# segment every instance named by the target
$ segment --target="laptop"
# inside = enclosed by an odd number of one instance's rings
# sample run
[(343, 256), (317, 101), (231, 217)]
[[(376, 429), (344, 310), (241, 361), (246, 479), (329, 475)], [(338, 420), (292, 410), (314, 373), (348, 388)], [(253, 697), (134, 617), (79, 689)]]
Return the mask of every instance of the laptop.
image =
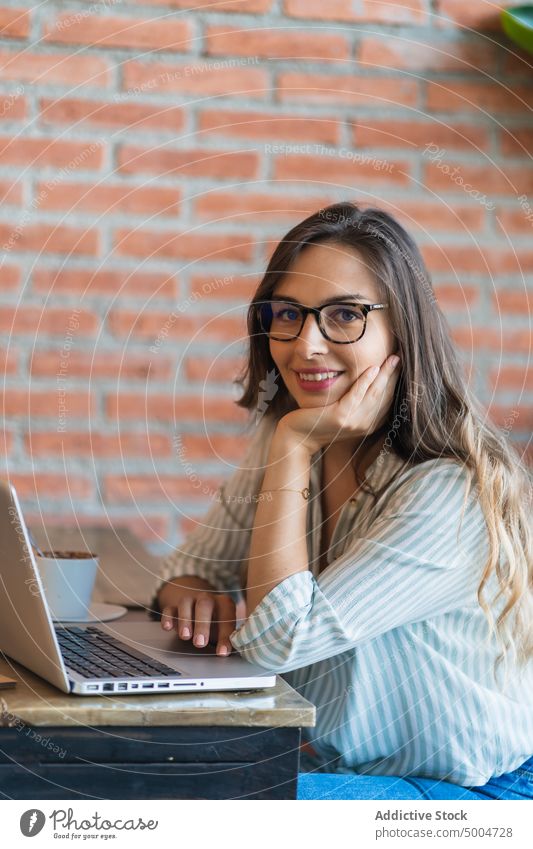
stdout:
[(176, 633), (165, 633), (157, 622), (115, 622), (84, 625), (53, 622), (47, 603), (34, 552), (15, 488), (5, 480), (0, 480), (0, 651), (64, 692), (88, 696), (99, 694), (127, 695), (193, 691), (254, 690), (272, 687), (277, 683), (275, 675), (247, 661), (234, 651), (227, 657), (215, 655), (215, 646), (197, 650), (189, 641), (181, 641)]

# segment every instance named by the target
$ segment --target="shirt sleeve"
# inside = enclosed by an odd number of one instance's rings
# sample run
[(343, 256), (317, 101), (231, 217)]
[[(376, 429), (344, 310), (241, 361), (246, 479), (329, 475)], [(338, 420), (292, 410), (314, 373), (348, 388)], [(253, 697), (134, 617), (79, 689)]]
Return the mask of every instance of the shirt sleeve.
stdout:
[[(477, 605), (477, 590), (488, 551), (488, 536), (483, 514), (472, 489), (466, 502), (466, 470), (453, 460), (438, 459), (425, 462), (404, 472), (392, 486), (393, 492), (363, 536), (354, 536), (341, 557), (332, 562), (316, 579), (310, 571), (296, 573), (283, 580), (266, 595), (239, 628), (230, 635), (231, 643), (244, 657), (266, 669), (280, 673), (306, 666), (355, 647), (397, 627), (447, 612), (468, 604)], [(466, 510), (461, 524), (462, 504)]]
[(264, 416), (258, 424), (239, 467), (219, 489), (214, 502), (201, 522), (163, 562), (161, 576), (158, 580), (157, 590), (162, 581), (185, 575), (194, 575), (208, 581), (215, 589), (225, 592), (241, 590), (241, 564), (247, 558), (256, 510), (257, 494), (261, 487), (270, 443), (276, 426)]

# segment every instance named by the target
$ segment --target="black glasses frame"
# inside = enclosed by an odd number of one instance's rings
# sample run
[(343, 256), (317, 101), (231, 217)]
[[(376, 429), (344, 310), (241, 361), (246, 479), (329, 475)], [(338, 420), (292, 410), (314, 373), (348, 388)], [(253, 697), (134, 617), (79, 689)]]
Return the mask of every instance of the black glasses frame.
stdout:
[[(387, 309), (389, 305), (384, 303), (372, 304), (360, 304), (352, 301), (346, 302), (340, 301), (323, 305), (322, 307), (308, 307), (279, 298), (274, 298), (255, 305), (257, 318), (262, 329), (271, 339), (276, 341), (289, 342), (299, 337), (308, 315), (310, 314), (314, 315), (319, 328), (323, 336), (329, 341), (335, 344), (352, 344), (362, 338), (366, 330), (367, 316), (372, 310)], [(347, 341), (342, 341), (331, 339), (322, 325), (322, 310), (329, 306), (341, 306), (358, 307), (363, 313), (364, 318), (362, 331), (358, 339)], [(302, 322), (299, 330), (297, 334), (289, 338), (280, 338), (272, 335), (269, 330), (264, 327), (261, 314), (261, 306), (272, 303), (285, 303), (293, 306), (301, 311), (302, 315)]]

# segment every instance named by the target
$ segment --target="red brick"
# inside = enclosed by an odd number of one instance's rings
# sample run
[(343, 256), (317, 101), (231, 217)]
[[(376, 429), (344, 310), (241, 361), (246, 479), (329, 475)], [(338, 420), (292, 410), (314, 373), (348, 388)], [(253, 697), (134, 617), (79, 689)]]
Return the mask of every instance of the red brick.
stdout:
[[(174, 365), (172, 360), (159, 354), (155, 356), (151, 354), (137, 354), (130, 351), (115, 352), (111, 351), (94, 351), (87, 353), (71, 350), (68, 359), (67, 373), (69, 377), (81, 377), (93, 379), (106, 378), (120, 380), (170, 380), (174, 372)], [(34, 349), (31, 356), (31, 376), (56, 377), (61, 357), (58, 350), (49, 351)]]
[(57, 139), (19, 138), (21, 137), (1, 136), (0, 141), (0, 162), (1, 166), (14, 165), (22, 165), (32, 168), (52, 167), (72, 169), (76, 167), (83, 171), (101, 169), (103, 162), (103, 144), (99, 141), (92, 141), (82, 142)]
[(214, 190), (203, 194), (197, 198), (194, 209), (195, 214), (199, 219), (218, 220), (226, 221), (234, 218), (238, 222), (249, 224), (253, 224), (257, 222), (266, 222), (270, 223), (279, 221), (295, 224), (322, 207), (330, 204), (330, 196), (313, 197), (298, 195), (289, 195), (285, 192), (280, 196), (257, 192), (251, 194), (235, 191)]
[(34, 85), (64, 85), (71, 89), (76, 85), (83, 85), (97, 88), (108, 87), (111, 81), (110, 67), (107, 60), (93, 55), (89, 56), (80, 54), (68, 55), (62, 53), (32, 54), (25, 50), (18, 52), (3, 50), (0, 54), (0, 64), (3, 80), (17, 80), (26, 81)]
[(489, 138), (487, 129), (472, 124), (458, 123), (454, 122), (451, 126), (433, 121), (431, 123), (396, 120), (371, 119), (371, 125), (368, 118), (353, 125), (352, 141), (357, 148), (374, 147), (425, 149), (428, 144), (434, 143), (438, 138), (438, 145), (448, 149), (466, 150), (474, 152), (478, 148), (485, 151), (489, 146)]
[(120, 339), (138, 338), (148, 340), (158, 347), (165, 344), (167, 337), (171, 339), (184, 339), (193, 335), (196, 326), (194, 317), (174, 313), (155, 311), (146, 309), (138, 310), (129, 310), (117, 308), (110, 311), (107, 315), (107, 322), (109, 329), (114, 336)]
[(517, 256), (513, 250), (498, 248), (491, 248), (476, 244), (458, 245), (421, 245), (422, 252), (426, 262), (433, 272), (441, 271), (448, 272), (475, 272), (497, 274), (517, 274), (533, 270), (533, 251), (522, 250)]
[(497, 405), (495, 404), (490, 406), (489, 414), (491, 419), (501, 428), (507, 430), (509, 433), (513, 431), (518, 432), (522, 431), (531, 432), (533, 429), (533, 407), (505, 405)]
[(118, 394), (108, 394), (106, 400), (106, 414), (110, 419), (160, 421), (165, 423), (189, 421), (198, 422), (231, 422), (238, 423), (246, 420), (246, 414), (231, 398), (213, 396), (201, 397), (197, 395), (150, 394), (128, 393), (122, 392)]
[[(1, 393), (4, 412), (6, 416), (23, 416), (28, 420), (37, 417), (58, 418), (59, 403), (60, 399), (57, 390), (34, 390), (30, 392), (26, 390), (6, 389)], [(73, 391), (68, 390), (66, 394), (65, 402), (67, 407), (68, 418), (73, 416), (85, 418), (95, 411), (93, 400), (89, 392)]]
[(243, 262), (251, 262), (253, 254), (253, 240), (245, 234), (195, 233), (182, 233), (174, 231), (159, 231), (116, 229), (114, 238), (115, 250), (118, 255), (156, 258), (184, 259), (210, 261), (233, 260)]
[(184, 367), (184, 373), (188, 380), (204, 383), (232, 383), (238, 374), (242, 371), (245, 364), (241, 358), (233, 358), (193, 357), (189, 357), (185, 360)]
[(163, 50), (184, 52), (190, 48), (192, 41), (192, 28), (189, 21), (178, 19), (172, 16), (167, 16), (162, 20), (151, 20), (146, 17), (138, 18), (116, 17), (91, 14), (90, 9), (84, 12), (68, 13), (60, 15), (51, 23), (46, 26), (43, 42), (89, 45), (93, 48), (121, 48), (151, 51)]
[(238, 461), (242, 459), (248, 445), (249, 440), (244, 438), (240, 435), (212, 434), (208, 436), (192, 434), (180, 434), (180, 440), (183, 451), (183, 461), (187, 461), (220, 459), (224, 462)]
[(96, 100), (85, 100), (73, 98), (41, 98), (40, 103), (40, 119), (43, 124), (80, 125), (91, 125), (105, 127), (126, 128), (134, 130), (170, 130), (174, 132), (182, 131), (184, 124), (184, 109), (180, 107), (162, 106), (152, 106), (136, 103), (103, 102)]
[(104, 477), (104, 495), (106, 502), (115, 503), (149, 500), (151, 504), (155, 501), (159, 501), (167, 503), (182, 500), (199, 499), (205, 502), (207, 494), (216, 492), (221, 483), (220, 479), (204, 476), (196, 472), (196, 477), (183, 477), (160, 475), (148, 475), (144, 476), (131, 474), (126, 476), (108, 475)]
[(97, 459), (101, 457), (128, 456), (138, 456), (148, 458), (152, 456), (170, 456), (172, 452), (172, 443), (170, 437), (164, 434), (128, 433), (123, 431), (115, 434), (105, 434), (96, 432), (70, 431), (63, 432), (51, 432), (35, 431), (25, 435), (25, 447), (28, 454), (33, 457), (56, 455), (69, 457), (76, 456), (91, 457)]
[(270, 92), (271, 86), (269, 75), (266, 69), (255, 67), (220, 67), (220, 61), (202, 59), (198, 58), (197, 62), (182, 66), (166, 63), (154, 63), (146, 64), (133, 60), (123, 65), (123, 89), (137, 95), (139, 89), (143, 94), (164, 93), (183, 95), (216, 96), (227, 96), (253, 98), (263, 98)]
[(12, 347), (7, 348), (9, 349), (0, 349), (0, 378), (8, 374), (14, 374), (18, 371), (19, 356), (19, 352)]
[(500, 11), (504, 7), (513, 5), (513, 2), (498, 3), (493, 0), (471, 0), (467, 3), (462, 0), (437, 0), (435, 22), (443, 26), (450, 26), (457, 25), (474, 30), (501, 30)]
[(197, 114), (198, 130), (203, 135), (210, 133), (215, 137), (222, 136), (259, 140), (271, 140), (277, 142), (281, 140), (314, 142), (336, 144), (340, 143), (342, 123), (337, 117), (315, 117), (308, 115), (296, 116), (287, 116), (274, 112), (253, 112), (233, 110), (207, 109)]
[(422, 201), (414, 201), (410, 202), (401, 198), (395, 203), (380, 199), (378, 206), (394, 215), (409, 231), (418, 226), (425, 233), (428, 229), (442, 231), (453, 231), (462, 232), (466, 230), (479, 231), (483, 229), (485, 222), (485, 209), (478, 204), (473, 206), (456, 204), (448, 205), (442, 202)]
[(416, 106), (418, 99), (418, 83), (412, 80), (395, 77), (358, 77), (354, 74), (348, 75), (324, 75), (290, 71), (280, 73), (278, 79), (278, 96), (281, 101), (320, 102), (354, 105), (370, 105), (375, 106), (382, 103), (387, 103), (392, 106)]
[(533, 390), (533, 369), (525, 366), (502, 366), (496, 369), (491, 369), (490, 376), (492, 387), (496, 390), (518, 389), (522, 391), (527, 390)]
[(118, 152), (118, 170), (124, 173), (154, 173), (167, 177), (172, 176), (223, 179), (252, 179), (258, 176), (259, 156), (256, 151), (234, 151), (199, 148), (186, 150), (169, 150), (123, 145)]
[(92, 185), (84, 183), (60, 183), (51, 190), (46, 190), (46, 183), (39, 183), (35, 191), (38, 197), (41, 191), (46, 193), (39, 205), (41, 209), (98, 212), (105, 214), (157, 215), (178, 216), (181, 197), (181, 191), (177, 188), (133, 186), (121, 184), (113, 184), (107, 181), (98, 185)]
[(476, 303), (479, 299), (480, 292), (478, 287), (465, 285), (451, 284), (436, 284), (434, 290), (439, 304), (442, 309), (459, 310), (464, 311)]
[(486, 113), (523, 114), (527, 109), (531, 110), (533, 106), (533, 88), (525, 84), (519, 84), (510, 88), (502, 83), (483, 83), (458, 81), (448, 82), (435, 82), (427, 81), (427, 108), (434, 111), (461, 112), (472, 112), (484, 119)]
[[(216, 5), (216, 12), (259, 13), (263, 13), (269, 11), (274, 0), (217, 0)], [(199, 11), (204, 10), (209, 12), (213, 12), (213, 0), (152, 0), (150, 5)], [(146, 5), (146, 0), (134, 0), (141, 5)]]
[(0, 289), (2, 292), (15, 290), (19, 287), (21, 280), (21, 272), (20, 268), (11, 264), (2, 264), (0, 267)]
[(357, 55), (358, 62), (362, 65), (368, 65), (373, 68), (402, 69), (417, 71), (477, 73), (481, 64), (486, 74), (497, 69), (501, 52), (501, 46), (484, 44), (481, 48), (477, 43), (454, 40), (412, 44), (413, 40), (406, 38), (392, 38), (388, 35), (381, 38), (364, 38), (360, 43)]
[(70, 470), (64, 474), (37, 472), (9, 475), (9, 480), (15, 487), (20, 498), (34, 500), (39, 499), (46, 500), (52, 497), (57, 501), (62, 499), (66, 501), (75, 498), (90, 498), (94, 493), (94, 482), (88, 478), (79, 475), (75, 475)]
[(9, 457), (12, 451), (13, 445), (13, 433), (2, 429), (0, 432), (0, 457)]
[(2, 38), (27, 38), (29, 34), (30, 24), (30, 12), (22, 8), (14, 8), (0, 7), (0, 32)]
[(177, 283), (174, 273), (136, 271), (132, 270), (96, 270), (63, 268), (55, 269), (37, 268), (33, 275), (33, 287), (36, 291), (56, 294), (65, 293), (75, 293), (91, 295), (116, 295), (122, 298), (128, 296), (139, 297), (152, 296), (158, 298), (174, 298), (177, 293)]
[(533, 295), (524, 290), (509, 290), (501, 289), (497, 292), (493, 293), (492, 298), (493, 308), (499, 313), (517, 313), (528, 316), (533, 306)]
[(190, 286), (190, 298), (213, 299), (232, 299), (247, 302), (251, 299), (260, 281), (260, 277), (238, 276), (233, 275), (217, 276), (210, 274), (192, 275)]
[[(353, 151), (355, 159), (349, 159), (345, 156), (341, 157), (340, 151), (336, 156), (280, 155), (274, 160), (274, 180), (315, 180), (319, 174), (322, 182), (338, 183), (348, 185), (365, 180), (375, 183), (382, 183), (406, 186), (410, 184), (410, 164), (406, 161), (394, 161), (376, 158), (371, 155)], [(384, 163), (383, 167), (379, 166), (380, 162)], [(369, 162), (365, 159), (375, 160)]]
[(473, 327), (452, 327), (451, 331), (453, 339), (459, 347), (469, 352), (473, 350), (489, 350), (499, 355), (505, 352), (530, 353), (531, 345), (531, 335), (529, 329), (521, 330), (513, 329), (511, 333), (503, 328)]
[(511, 209), (503, 207), (497, 207), (495, 215), (499, 222), (500, 229), (502, 229), (504, 233), (511, 232), (527, 234), (533, 234), (533, 200), (529, 208), (521, 209)]
[(520, 329), (508, 327), (504, 331), (503, 350), (514, 352), (531, 354), (531, 331), (528, 329)]
[(205, 36), (205, 52), (209, 55), (222, 55), (257, 56), (270, 59), (303, 59), (313, 61), (327, 59), (348, 59), (350, 55), (350, 47), (346, 38), (336, 34), (323, 34), (319, 32), (302, 32), (296, 29), (242, 29), (231, 29), (226, 24), (207, 26)]
[(0, 200), (3, 206), (21, 206), (23, 201), (22, 184), (20, 181), (15, 182), (11, 180), (4, 179), (0, 181)]
[(227, 315), (191, 315), (181, 316), (171, 322), (168, 313), (141, 311), (114, 310), (108, 314), (108, 324), (111, 331), (118, 338), (138, 338), (150, 340), (154, 346), (158, 344), (157, 339), (161, 338), (160, 346), (167, 337), (177, 340), (193, 340), (199, 336), (206, 339), (239, 340), (245, 332), (245, 323), (243, 317), (236, 317), (234, 312)]
[[(508, 166), (504, 168), (499, 168), (493, 164), (481, 165), (450, 160), (446, 155), (434, 162), (426, 161), (423, 167), (423, 179), (426, 186), (435, 192), (465, 192), (465, 186), (469, 186), (474, 192), (478, 192), (480, 196), (485, 196), (489, 202), (492, 194), (505, 194), (515, 197), (518, 185), (523, 192), (533, 191), (533, 171), (524, 173), (524, 168), (517, 166)], [(473, 192), (472, 197), (476, 202), (476, 196)]]
[(16, 91), (14, 92), (6, 92), (2, 93), (0, 103), (0, 120), (7, 121), (18, 121), (27, 118), (28, 104), (27, 99)]
[(530, 158), (533, 147), (533, 127), (524, 127), (508, 128), (502, 127), (500, 130), (500, 147), (502, 154), (510, 156), (521, 156)]
[(426, 19), (426, 14), (422, 7), (420, 0), (398, 0), (393, 4), (376, 0), (364, 0), (360, 3), (356, 4), (349, 0), (328, 0), (327, 4), (320, 0), (284, 0), (284, 10), (285, 14), (292, 17), (325, 20), (336, 20), (354, 22), (380, 22), (388, 25), (405, 23), (418, 24), (424, 23)]
[(21, 230), (16, 230), (10, 224), (0, 223), (0, 243), (7, 245), (8, 251), (22, 252), (31, 251), (48, 254), (52, 253), (59, 254), (97, 256), (99, 252), (99, 235), (96, 230), (72, 227), (56, 224), (47, 224), (43, 223), (28, 225)]
[(11, 334), (50, 334), (65, 337), (69, 332), (72, 337), (94, 335), (98, 329), (100, 324), (99, 316), (87, 310), (79, 310), (74, 314), (74, 308), (55, 308), (47, 306), (40, 307), (26, 306), (5, 306), (0, 311), (0, 332), (5, 332)]

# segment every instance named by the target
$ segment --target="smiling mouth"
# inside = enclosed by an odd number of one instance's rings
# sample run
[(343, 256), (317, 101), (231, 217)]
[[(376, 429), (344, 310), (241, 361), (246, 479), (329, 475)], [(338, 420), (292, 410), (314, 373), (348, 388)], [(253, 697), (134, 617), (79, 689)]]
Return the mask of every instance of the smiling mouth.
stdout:
[(299, 380), (303, 382), (316, 383), (323, 382), (327, 380), (331, 380), (335, 378), (344, 373), (345, 372), (339, 371), (326, 371), (318, 373), (309, 373), (299, 372), (295, 371), (296, 375), (298, 376)]

